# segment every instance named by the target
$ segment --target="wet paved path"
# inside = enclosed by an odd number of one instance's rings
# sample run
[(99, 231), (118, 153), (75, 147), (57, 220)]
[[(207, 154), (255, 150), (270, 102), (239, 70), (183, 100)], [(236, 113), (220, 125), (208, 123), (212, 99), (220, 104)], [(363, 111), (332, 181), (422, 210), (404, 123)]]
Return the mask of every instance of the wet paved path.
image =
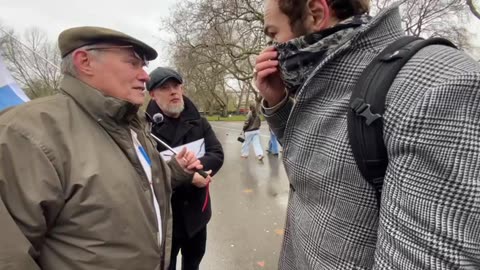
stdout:
[[(239, 270), (262, 269), (277, 269), (279, 252), (281, 246), (289, 187), (286, 175), (280, 158), (265, 154), (263, 164), (256, 160), (252, 148), (248, 159), (240, 158), (241, 143), (236, 140), (243, 124), (242, 122), (210, 122), (224, 148), (225, 156), (225, 162), (220, 172), (215, 176), (211, 187), (212, 207), (212, 218), (208, 226), (207, 251), (201, 265), (200, 270)], [(261, 134), (261, 141), (265, 151), (268, 145), (269, 135), (266, 123), (262, 123)]]

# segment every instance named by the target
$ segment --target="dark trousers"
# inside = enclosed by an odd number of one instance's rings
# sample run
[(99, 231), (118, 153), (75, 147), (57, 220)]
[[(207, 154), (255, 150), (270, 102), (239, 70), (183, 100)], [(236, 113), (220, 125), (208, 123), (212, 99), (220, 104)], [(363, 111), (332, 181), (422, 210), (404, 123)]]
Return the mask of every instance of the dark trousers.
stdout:
[(201, 261), (204, 255), (206, 247), (206, 243), (207, 231), (206, 227), (190, 238), (181, 238), (173, 236), (171, 258), (169, 270), (176, 270), (176, 262), (177, 256), (180, 250), (182, 255), (182, 270), (198, 270)]

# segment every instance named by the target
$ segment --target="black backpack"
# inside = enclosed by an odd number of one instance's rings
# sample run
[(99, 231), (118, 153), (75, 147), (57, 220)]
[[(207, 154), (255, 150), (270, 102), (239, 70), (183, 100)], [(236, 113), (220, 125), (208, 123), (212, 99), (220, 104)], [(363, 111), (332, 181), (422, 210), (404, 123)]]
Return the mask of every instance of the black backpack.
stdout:
[(377, 192), (377, 196), (380, 200), (384, 178), (388, 163), (388, 159), (386, 147), (383, 138), (383, 120), (382, 116), (385, 110), (385, 100), (387, 93), (397, 74), (410, 58), (423, 48), (430, 45), (437, 44), (455, 47), (450, 41), (442, 38), (431, 38), (426, 40), (416, 37), (406, 36), (397, 40), (385, 48), (366, 68), (361, 75), (352, 93), (348, 115), (348, 131), (349, 139), (355, 160), (364, 178), (374, 187)]

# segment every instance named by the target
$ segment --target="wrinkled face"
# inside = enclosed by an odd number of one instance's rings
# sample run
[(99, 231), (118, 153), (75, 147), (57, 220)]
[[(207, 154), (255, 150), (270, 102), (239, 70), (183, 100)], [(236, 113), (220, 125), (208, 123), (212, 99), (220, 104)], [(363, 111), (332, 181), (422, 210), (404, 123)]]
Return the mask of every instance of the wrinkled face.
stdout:
[(89, 49), (86, 51), (96, 51), (100, 52), (96, 56), (91, 58), (91, 72), (92, 76), (89, 84), (102, 92), (106, 95), (130, 102), (131, 103), (137, 105), (143, 104), (145, 95), (145, 83), (150, 79), (144, 68), (146, 64), (144, 60), (140, 58), (130, 46), (114, 46), (100, 45)]
[(173, 79), (168, 80), (160, 86), (150, 91), (150, 95), (160, 108), (165, 114), (171, 117), (177, 118), (184, 109), (183, 90), (183, 85)]
[(279, 43), (283, 43), (296, 37), (290, 24), (288, 16), (283, 13), (280, 9), (278, 4), (278, 0), (265, 0), (264, 19), (264, 32), (271, 40)]

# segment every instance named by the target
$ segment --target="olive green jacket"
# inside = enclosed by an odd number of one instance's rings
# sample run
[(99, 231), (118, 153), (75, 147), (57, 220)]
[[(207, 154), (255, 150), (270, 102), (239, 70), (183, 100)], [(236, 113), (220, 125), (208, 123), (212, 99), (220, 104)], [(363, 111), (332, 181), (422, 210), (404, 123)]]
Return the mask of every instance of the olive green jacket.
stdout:
[[(135, 105), (110, 97), (106, 97), (98, 91), (73, 77), (65, 76), (61, 85), (61, 94), (32, 101), (0, 113), (0, 269), (42, 269), (47, 270), (70, 269), (155, 270), (166, 269), (170, 255), (171, 241), (171, 185), (181, 184), (170, 182), (172, 172), (176, 181), (191, 181), (191, 175), (186, 174), (174, 159), (168, 166), (160, 157), (155, 148), (154, 143), (147, 135), (148, 130)], [(162, 242), (158, 242), (157, 234), (158, 230), (151, 189), (146, 175), (134, 148), (130, 130), (134, 130), (152, 162), (152, 178), (156, 197), (159, 203), (162, 223), (161, 230)]]

